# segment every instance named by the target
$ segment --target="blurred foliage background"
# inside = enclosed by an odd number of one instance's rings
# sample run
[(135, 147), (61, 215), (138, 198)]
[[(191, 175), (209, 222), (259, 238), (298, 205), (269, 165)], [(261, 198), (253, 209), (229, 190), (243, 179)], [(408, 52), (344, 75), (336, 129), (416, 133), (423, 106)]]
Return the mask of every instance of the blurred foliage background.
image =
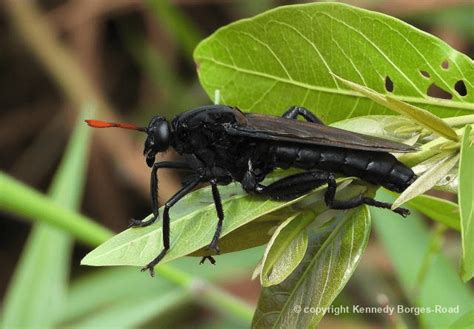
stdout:
[[(57, 170), (80, 110), (86, 103), (96, 104), (95, 118), (126, 121), (144, 125), (153, 114), (169, 116), (209, 102), (197, 79), (191, 52), (199, 41), (220, 27), (238, 19), (251, 16), (280, 5), (298, 3), (294, 1), (261, 0), (53, 0), (31, 1), (4, 0), (0, 5), (0, 170), (41, 192), (47, 192)], [(199, 258), (191, 258), (172, 263), (174, 267), (162, 277), (152, 279), (134, 269), (99, 270), (79, 266), (79, 260), (91, 249), (89, 244), (75, 243), (70, 264), (65, 261), (64, 278), (70, 270), (71, 284), (67, 284), (64, 302), (54, 322), (88, 326), (120, 323), (124, 326), (171, 327), (247, 327), (249, 322), (248, 310), (242, 301), (254, 307), (259, 293), (259, 283), (250, 279), (252, 271), (263, 251), (259, 248), (219, 257), (217, 266), (198, 266)], [(141, 134), (112, 130), (106, 134), (93, 134), (88, 157), (78, 158), (88, 167), (83, 182), (84, 194), (78, 210), (116, 233), (125, 229), (131, 217), (142, 218), (149, 214), (149, 171), (142, 156), (143, 138)], [(451, 0), (391, 0), (357, 0), (344, 2), (396, 16), (417, 27), (435, 35), (472, 58), (474, 54), (474, 8), (471, 1)], [(361, 263), (336, 303), (367, 305), (402, 304), (408, 301), (398, 281), (390, 258), (374, 235)], [(3, 300), (14, 277), (15, 269), (32, 227), (32, 223), (10, 212), (0, 212), (0, 294)], [(328, 315), (320, 324), (320, 328), (393, 327), (400, 323), (397, 315)], [(175, 172), (160, 172), (160, 202), (166, 199), (179, 187), (180, 179)], [(442, 250), (452, 264), (457, 267), (460, 244), (458, 235), (448, 233), (442, 243)], [(218, 306), (220, 293), (237, 297), (236, 304), (223, 311)], [(212, 293), (206, 296), (204, 287), (203, 282), (212, 282)], [(401, 322), (410, 326), (416, 322), (411, 314)], [(132, 314), (124, 321), (117, 315), (126, 314)], [(172, 158), (176, 155), (168, 152), (163, 157)], [(58, 257), (50, 251), (45, 257)], [(176, 280), (183, 272), (189, 276)]]

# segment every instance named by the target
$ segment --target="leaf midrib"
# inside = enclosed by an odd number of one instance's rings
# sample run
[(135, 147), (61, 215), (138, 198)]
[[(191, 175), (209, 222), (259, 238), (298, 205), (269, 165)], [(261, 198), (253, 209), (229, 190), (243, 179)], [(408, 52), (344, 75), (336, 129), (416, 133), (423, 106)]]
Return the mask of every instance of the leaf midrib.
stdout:
[[(332, 94), (336, 94), (360, 98), (367, 98), (367, 97), (356, 92), (349, 90), (312, 85), (307, 83), (292, 79), (285, 78), (271, 74), (244, 68), (231, 64), (226, 63), (207, 56), (195, 56), (200, 60), (206, 60), (220, 66), (232, 69), (239, 72), (272, 80), (286, 84), (291, 85), (309, 90), (317, 91)], [(421, 104), (439, 106), (449, 109), (462, 109), (472, 111), (474, 111), (474, 104), (466, 102), (460, 102), (456, 101), (432, 98), (433, 97), (422, 98), (409, 96), (391, 95), (392, 97), (405, 102), (416, 104)]]

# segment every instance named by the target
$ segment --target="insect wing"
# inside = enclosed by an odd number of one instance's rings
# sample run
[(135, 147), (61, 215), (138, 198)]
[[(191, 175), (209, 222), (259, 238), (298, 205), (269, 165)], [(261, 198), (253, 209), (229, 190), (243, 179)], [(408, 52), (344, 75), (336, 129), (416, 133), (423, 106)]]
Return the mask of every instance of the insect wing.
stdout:
[(295, 143), (327, 146), (370, 151), (402, 153), (411, 152), (417, 150), (410, 146), (380, 138), (360, 134), (341, 129), (331, 127), (316, 123), (288, 119), (280, 117), (258, 114), (245, 114), (246, 120), (236, 125), (227, 125), (226, 130), (229, 134), (249, 137), (253, 138)]

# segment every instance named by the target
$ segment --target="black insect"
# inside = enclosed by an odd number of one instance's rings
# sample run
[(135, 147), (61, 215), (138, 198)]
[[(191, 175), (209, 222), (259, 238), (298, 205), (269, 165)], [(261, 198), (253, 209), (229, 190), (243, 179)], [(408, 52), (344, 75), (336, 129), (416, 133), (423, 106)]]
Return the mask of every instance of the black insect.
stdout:
[[(128, 124), (86, 120), (90, 126), (99, 128), (116, 127), (138, 130), (147, 133), (144, 151), (147, 165), (151, 168), (151, 198), (154, 217), (148, 221), (133, 220), (132, 226), (148, 226), (158, 219), (157, 189), (158, 185), (157, 170), (165, 168), (170, 168), (190, 171), (192, 178), (173, 196), (164, 204), (163, 219), (163, 251), (142, 270), (149, 270), (152, 275), (154, 266), (160, 262), (170, 248), (170, 208), (199, 184), (205, 182), (210, 183), (218, 219), (215, 234), (208, 247), (219, 254), (218, 242), (224, 218), (218, 185), (226, 185), (233, 181), (240, 182), (246, 192), (280, 200), (296, 198), (324, 184), (329, 185), (325, 194), (325, 203), (331, 209), (350, 209), (363, 204), (390, 209), (391, 204), (375, 200), (362, 195), (346, 200), (335, 200), (336, 185), (335, 174), (354, 176), (372, 184), (379, 185), (396, 192), (402, 192), (415, 181), (416, 177), (412, 170), (397, 160), (390, 152), (400, 153), (415, 151), (410, 146), (326, 126), (306, 108), (292, 107), (280, 117), (241, 112), (238, 108), (222, 105), (212, 105), (198, 108), (178, 115), (170, 122), (160, 116), (153, 117), (147, 127), (139, 127)], [(306, 171), (285, 177), (266, 186), (261, 183), (268, 174), (277, 168), (287, 169), (291, 167), (300, 168)], [(171, 147), (184, 157), (184, 162), (172, 161), (155, 162), (155, 155)], [(405, 217), (410, 213), (407, 209), (397, 207), (393, 211)], [(296, 120), (300, 115), (308, 122)], [(213, 257), (203, 257), (202, 263), (206, 258), (213, 262)]]

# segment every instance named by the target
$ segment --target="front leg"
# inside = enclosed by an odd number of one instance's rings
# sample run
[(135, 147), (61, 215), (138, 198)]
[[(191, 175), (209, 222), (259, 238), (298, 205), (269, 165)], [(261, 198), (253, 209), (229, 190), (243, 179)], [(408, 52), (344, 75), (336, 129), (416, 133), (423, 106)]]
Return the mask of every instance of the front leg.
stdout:
[(149, 270), (151, 276), (154, 276), (154, 268), (162, 259), (166, 254), (170, 247), (170, 224), (169, 211), (171, 207), (187, 194), (193, 190), (201, 181), (201, 177), (197, 177), (196, 179), (190, 182), (169, 199), (165, 204), (163, 214), (162, 232), (163, 240), (163, 249), (158, 256), (153, 259), (150, 263), (145, 266), (142, 270), (143, 271)]
[(129, 227), (143, 227), (148, 226), (152, 224), (157, 220), (159, 215), (158, 208), (158, 178), (157, 174), (158, 170), (164, 168), (173, 169), (192, 170), (189, 164), (184, 162), (166, 161), (158, 162), (153, 165), (151, 172), (150, 185), (151, 205), (153, 214), (153, 218), (147, 221), (132, 219)]

